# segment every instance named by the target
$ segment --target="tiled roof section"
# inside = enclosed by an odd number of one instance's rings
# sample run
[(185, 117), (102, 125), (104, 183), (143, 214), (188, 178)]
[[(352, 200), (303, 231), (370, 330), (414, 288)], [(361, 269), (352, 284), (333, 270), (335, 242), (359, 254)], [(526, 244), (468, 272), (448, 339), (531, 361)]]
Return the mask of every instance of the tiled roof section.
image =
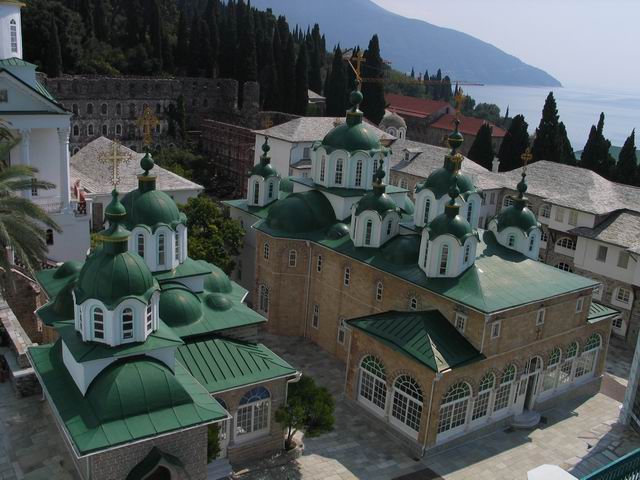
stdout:
[[(392, 153), (390, 162), (392, 170), (401, 172), (419, 177), (427, 178), (432, 171), (444, 166), (444, 157), (450, 150), (445, 148), (417, 142), (405, 139), (395, 141), (391, 148)], [(473, 177), (475, 174), (488, 172), (488, 170), (476, 163), (466, 158), (462, 165), (462, 172)], [(408, 160), (405, 153), (409, 153)]]
[(617, 310), (611, 308), (593, 301), (592, 301), (590, 305), (589, 311), (587, 319), (589, 323), (594, 323), (611, 318), (619, 313)]
[(385, 98), (388, 105), (387, 109), (398, 114), (421, 118), (426, 117), (448, 107), (453, 111), (453, 107), (445, 101), (437, 101), (395, 94), (386, 94)]
[(585, 227), (574, 228), (571, 232), (577, 235), (624, 247), (635, 253), (640, 253), (640, 212), (626, 211), (617, 211), (593, 229)]
[[(478, 131), (483, 124), (488, 123), (493, 127), (492, 136), (500, 138), (505, 136), (506, 132), (505, 130), (483, 119), (461, 115), (459, 115), (460, 124), (459, 127), (459, 131), (464, 134), (472, 135), (476, 135)], [(431, 128), (435, 128), (449, 131), (453, 131), (454, 127), (454, 123), (456, 116), (452, 114), (447, 114), (442, 116), (435, 122), (428, 126)]]
[(380, 340), (395, 350), (421, 363), (436, 372), (440, 372), (476, 361), (485, 357), (471, 345), (439, 311), (435, 310), (421, 312), (408, 312), (390, 311), (375, 315), (349, 320), (349, 324)]
[[(344, 122), (344, 118), (328, 117), (301, 117), (285, 123), (263, 130), (258, 130), (254, 132), (258, 134), (283, 140), (290, 142), (313, 142), (322, 140), (335, 126)], [(395, 138), (369, 123), (368, 128), (382, 141), (393, 141)]]
[(261, 344), (255, 344), (220, 338), (209, 339), (190, 342), (178, 348), (176, 358), (212, 395), (217, 392), (265, 381), (296, 374), (297, 370)]
[[(106, 159), (114, 142), (104, 137), (100, 137), (89, 143), (70, 159), (70, 174), (72, 183), (79, 179), (82, 188), (95, 195), (108, 195), (113, 188), (110, 182), (106, 180), (112, 177), (112, 166)], [(144, 154), (135, 152), (125, 146), (121, 146), (121, 153), (130, 157), (119, 164), (119, 177), (118, 190), (124, 194), (136, 189), (138, 185), (137, 175), (141, 173), (140, 161)], [(153, 173), (157, 178), (157, 189), (165, 192), (191, 190), (201, 191), (203, 187), (157, 165), (153, 168)]]

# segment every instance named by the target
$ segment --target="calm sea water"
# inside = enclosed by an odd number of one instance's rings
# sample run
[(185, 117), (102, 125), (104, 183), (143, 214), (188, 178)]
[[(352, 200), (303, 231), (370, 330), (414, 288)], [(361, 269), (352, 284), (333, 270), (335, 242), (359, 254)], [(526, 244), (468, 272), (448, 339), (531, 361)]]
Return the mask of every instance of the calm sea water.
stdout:
[[(639, 129), (637, 139), (640, 134), (640, 94), (617, 93), (577, 88), (554, 88), (553, 92), (557, 102), (560, 120), (564, 122), (574, 150), (581, 150), (586, 142), (591, 125), (596, 124), (600, 112), (605, 112), (605, 136), (610, 139), (613, 145), (621, 146), (634, 127)], [(468, 86), (463, 89), (478, 102), (494, 103), (499, 106), (503, 115), (508, 105), (511, 118), (519, 113), (524, 115), (529, 125), (529, 130), (532, 135), (539, 123), (544, 102), (550, 90), (548, 87), (520, 87), (487, 85), (485, 86)]]

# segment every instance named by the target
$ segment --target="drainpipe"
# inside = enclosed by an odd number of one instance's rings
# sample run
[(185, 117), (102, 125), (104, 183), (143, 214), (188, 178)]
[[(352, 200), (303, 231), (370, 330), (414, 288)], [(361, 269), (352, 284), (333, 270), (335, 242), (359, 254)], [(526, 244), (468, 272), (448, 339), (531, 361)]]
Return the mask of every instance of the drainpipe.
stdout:
[(432, 382), (432, 384), (429, 405), (429, 409), (426, 428), (425, 433), (425, 437), (422, 448), (421, 457), (424, 457), (426, 451), (426, 447), (430, 425), (432, 408), (433, 398), (435, 387), (435, 383), (441, 379), (443, 375), (439, 372), (437, 372)]
[(348, 375), (349, 372), (351, 347), (352, 335), (353, 334), (352, 329), (348, 326), (347, 325), (345, 329), (346, 333), (344, 333), (349, 335), (348, 346), (348, 350), (347, 354), (346, 365), (345, 378), (343, 388), (343, 397), (346, 397), (346, 391)]
[(308, 314), (309, 298), (311, 278), (310, 277), (312, 258), (312, 250), (308, 239), (305, 243), (308, 249), (308, 259), (307, 282), (305, 299), (304, 314), (304, 338), (308, 338)]

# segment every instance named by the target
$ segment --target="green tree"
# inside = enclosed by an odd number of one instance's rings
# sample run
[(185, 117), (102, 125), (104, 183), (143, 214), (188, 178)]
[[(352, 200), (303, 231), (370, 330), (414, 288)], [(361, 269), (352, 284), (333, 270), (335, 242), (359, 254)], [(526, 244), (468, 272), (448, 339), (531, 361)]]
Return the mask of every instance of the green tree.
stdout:
[(186, 18), (184, 12), (181, 10), (177, 28), (177, 38), (175, 50), (175, 60), (174, 62), (180, 73), (184, 73), (188, 63), (189, 51), (189, 37)]
[(605, 115), (601, 112), (597, 125), (592, 125), (589, 136), (581, 155), (580, 163), (583, 168), (589, 169), (603, 176), (608, 177), (614, 175), (615, 161), (610, 153), (611, 142), (604, 137), (604, 127)]
[(151, 44), (153, 57), (155, 64), (155, 71), (158, 73), (162, 71), (163, 67), (163, 55), (162, 51), (163, 31), (162, 23), (158, 0), (151, 0), (149, 11), (149, 33)]
[(293, 448), (293, 437), (297, 431), (304, 429), (309, 437), (333, 430), (335, 401), (329, 392), (325, 387), (318, 387), (311, 377), (303, 376), (298, 382), (290, 385), (288, 390), (287, 403), (278, 409), (275, 415), (276, 421), (286, 429), (285, 449)]
[(624, 143), (619, 155), (615, 170), (615, 180), (621, 183), (636, 185), (638, 185), (639, 175), (638, 162), (635, 141), (635, 129), (634, 129)]
[(574, 160), (571, 145), (567, 135), (563, 124), (559, 121), (559, 117), (556, 102), (552, 92), (550, 92), (546, 99), (543, 109), (541, 121), (536, 131), (532, 149), (533, 161), (544, 160), (559, 163), (573, 164)]
[(294, 92), (296, 91), (296, 87), (295, 83), (296, 79), (296, 58), (295, 53), (294, 38), (292, 34), (289, 34), (286, 51), (283, 62), (283, 77), (279, 79), (282, 85), (284, 104), (284, 111), (288, 113), (294, 113), (296, 105), (295, 104), (296, 100)]
[(492, 128), (490, 124), (484, 123), (479, 129), (473, 143), (468, 152), (468, 158), (491, 171), (494, 154), (492, 142)]
[(210, 424), (207, 429), (207, 461), (210, 462), (216, 459), (220, 453), (220, 429), (219, 424)]
[(500, 161), (499, 172), (509, 171), (518, 168), (522, 165), (521, 157), (529, 145), (528, 125), (523, 115), (516, 115), (513, 119), (503, 139), (498, 153), (498, 157)]
[[(240, 26), (242, 32), (239, 39), (239, 45), (238, 54), (239, 58), (237, 62), (238, 70), (236, 78), (241, 85), (247, 81), (257, 81), (257, 60), (254, 19), (249, 8), (243, 8), (242, 24)], [(238, 5), (243, 5), (241, 1)]]
[(188, 203), (180, 207), (188, 217), (187, 225), (189, 233), (189, 256), (195, 259), (201, 259), (216, 265), (227, 273), (231, 272), (235, 266), (234, 257), (240, 253), (244, 236), (244, 231), (238, 222), (225, 215), (222, 209), (208, 197), (204, 196), (189, 199)]
[[(384, 116), (386, 105), (383, 82), (365, 82), (362, 87), (363, 101), (361, 107), (365, 117), (377, 126)], [(383, 78), (384, 70), (384, 64), (381, 56), (378, 36), (374, 35), (370, 41), (367, 49), (364, 53), (365, 62), (362, 66), (362, 73), (364, 78)]]
[(216, 15), (217, 7), (217, 0), (208, 0), (207, 6), (204, 13), (204, 18), (209, 30), (210, 38), (210, 49), (212, 69), (215, 73), (217, 67), (219, 51), (219, 34), (217, 14)]
[(105, 0), (95, 0), (94, 5), (94, 23), (95, 35), (98, 40), (105, 42), (109, 41), (110, 32), (109, 15), (108, 10), (105, 4)]
[(336, 117), (345, 115), (347, 107), (347, 97), (346, 93), (347, 85), (347, 77), (344, 63), (342, 57), (343, 55), (339, 45), (334, 50), (332, 67), (328, 77), (327, 87), (325, 88), (326, 106), (326, 115)]
[(303, 42), (299, 50), (296, 66), (295, 91), (295, 99), (294, 114), (303, 116), (307, 114), (308, 102), (308, 70), (307, 65), (308, 63), (306, 46)]
[(61, 77), (63, 70), (62, 54), (56, 21), (54, 17), (51, 17), (49, 34), (50, 32), (49, 44), (49, 49), (47, 61), (47, 67), (46, 72), (49, 77)]

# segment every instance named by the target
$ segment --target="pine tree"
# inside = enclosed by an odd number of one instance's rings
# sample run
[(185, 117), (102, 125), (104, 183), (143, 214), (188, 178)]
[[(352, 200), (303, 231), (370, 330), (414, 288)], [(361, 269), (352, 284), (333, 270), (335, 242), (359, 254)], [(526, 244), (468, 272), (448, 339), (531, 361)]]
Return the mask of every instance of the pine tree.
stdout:
[(110, 29), (109, 18), (105, 4), (105, 0), (95, 0), (94, 5), (94, 10), (93, 14), (94, 22), (95, 35), (98, 40), (105, 42), (109, 41), (110, 33)]
[(570, 143), (564, 125), (561, 126), (555, 99), (551, 91), (546, 99), (545, 104), (543, 108), (541, 120), (536, 132), (532, 150), (534, 161), (543, 160), (559, 163), (565, 163), (570, 164), (574, 163), (573, 155)]
[(308, 96), (308, 63), (306, 45), (303, 41), (300, 47), (296, 64), (294, 109), (293, 113), (297, 115), (306, 116), (309, 101)]
[(346, 93), (347, 85), (347, 78), (344, 63), (342, 57), (342, 53), (339, 44), (334, 51), (331, 71), (328, 77), (327, 88), (325, 89), (326, 105), (326, 115), (330, 116), (341, 117), (345, 115), (347, 107), (347, 97)]
[(639, 175), (638, 162), (635, 141), (635, 128), (626, 140), (619, 154), (619, 156), (615, 171), (615, 180), (618, 182), (627, 184), (638, 185)]
[(188, 62), (189, 48), (189, 37), (187, 29), (187, 24), (184, 12), (182, 10), (180, 13), (177, 30), (177, 38), (175, 50), (175, 57), (174, 63), (180, 74), (183, 74)]
[[(384, 116), (385, 112), (386, 104), (384, 93), (384, 87), (383, 83), (375, 82), (368, 82), (363, 84), (362, 88), (363, 100), (361, 107), (365, 117), (373, 123), (378, 125)], [(367, 49), (364, 53), (365, 62), (362, 67), (363, 78), (383, 78), (383, 73), (384, 65), (380, 53), (380, 49), (378, 36), (374, 35), (370, 41)]]
[(51, 16), (49, 34), (47, 64), (46, 72), (49, 77), (60, 77), (62, 74), (63, 65), (62, 60), (61, 48), (57, 25), (56, 21), (54, 16)]
[(484, 123), (480, 128), (477, 133), (473, 143), (470, 148), (467, 156), (470, 159), (489, 170), (491, 170), (494, 157), (494, 152), (492, 142), (492, 128), (489, 123)]
[(500, 161), (499, 171), (503, 172), (512, 170), (521, 167), (521, 156), (529, 145), (528, 125), (523, 115), (516, 115), (513, 119), (504, 137), (499, 150), (498, 157)]
[(284, 111), (288, 113), (294, 113), (296, 106), (296, 100), (295, 96), (296, 86), (296, 59), (294, 42), (294, 38), (293, 34), (289, 34), (285, 56), (283, 62), (283, 76), (280, 80), (282, 83), (283, 89)]

